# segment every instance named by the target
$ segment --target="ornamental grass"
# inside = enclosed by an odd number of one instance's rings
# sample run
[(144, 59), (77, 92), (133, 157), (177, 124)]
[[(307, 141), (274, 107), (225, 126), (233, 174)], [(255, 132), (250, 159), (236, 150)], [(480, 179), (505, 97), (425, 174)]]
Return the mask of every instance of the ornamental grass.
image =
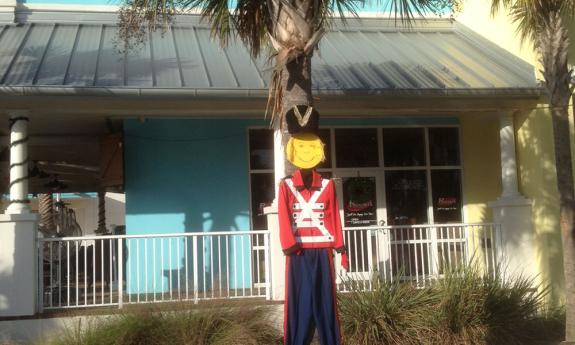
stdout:
[[(449, 270), (445, 269), (442, 279), (429, 281), (424, 288), (399, 279), (388, 281), (375, 274), (371, 279), (371, 291), (365, 291), (363, 284), (350, 280), (344, 282), (349, 291), (338, 295), (342, 332), (345, 345), (422, 345), (439, 344), (462, 345), (538, 345), (557, 344), (564, 337), (564, 310), (546, 308), (545, 301), (549, 289), (537, 285), (534, 279), (521, 276), (508, 276), (500, 268), (494, 273), (486, 274), (476, 265)], [(282, 344), (281, 330), (273, 320), (269, 309), (249, 305), (221, 303), (213, 306), (161, 310), (156, 306), (129, 311), (76, 324), (54, 338), (50, 345), (106, 345), (110, 344), (121, 345), (199, 344), (204, 345), (267, 345)]]
[(168, 312), (155, 310), (153, 307), (137, 311), (131, 311), (74, 325), (61, 334), (54, 337), (50, 345), (161, 345), (166, 344), (181, 345), (223, 345), (236, 344), (240, 345), (277, 344), (282, 344), (282, 337), (267, 316), (267, 311), (249, 306), (234, 307), (224, 307), (223, 306), (193, 310)]
[(351, 292), (339, 295), (340, 318), (345, 345), (402, 344), (410, 345), (415, 344), (485, 345), (489, 344), (504, 345), (556, 344), (563, 338), (564, 322), (564, 312), (560, 309), (550, 309), (545, 307), (545, 299), (549, 291), (546, 287), (538, 286), (532, 278), (521, 276), (507, 276), (500, 268), (494, 273), (484, 274), (478, 265), (472, 265), (451, 270), (444, 269), (444, 278), (430, 282), (424, 287), (416, 288), (414, 284), (396, 279), (385, 281), (377, 275), (371, 278), (372, 291), (364, 291), (356, 284), (350, 282), (348, 286)]

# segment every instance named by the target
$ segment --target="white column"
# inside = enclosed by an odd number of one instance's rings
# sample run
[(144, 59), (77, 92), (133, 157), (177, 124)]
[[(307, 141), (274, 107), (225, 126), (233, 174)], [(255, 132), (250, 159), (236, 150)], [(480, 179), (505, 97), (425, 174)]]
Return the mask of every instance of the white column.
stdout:
[(277, 200), (279, 184), (281, 180), (285, 177), (285, 151), (282, 139), (282, 131), (279, 129), (274, 129), (274, 169), (275, 197), (272, 205), (264, 209), (264, 213), (267, 217), (268, 228), (270, 231), (270, 248), (271, 258), (270, 262), (271, 288), (271, 296), (272, 300), (283, 300), (285, 293), (285, 258), (281, 246), (279, 232), (279, 222), (277, 212)]
[(27, 134), (28, 116), (27, 111), (16, 110), (8, 112), (10, 119), (10, 204), (6, 210), (6, 214), (0, 215), (0, 316), (14, 316), (33, 315), (37, 312), (38, 292), (38, 271), (37, 226), (38, 222), (37, 215), (30, 212), (27, 196), (28, 192), (28, 171)]
[(500, 147), (502, 192), (498, 199), (489, 203), (493, 213), (493, 221), (501, 226), (501, 243), (491, 242), (500, 248), (496, 248), (503, 268), (508, 273), (522, 273), (533, 277), (538, 274), (536, 259), (537, 254), (534, 244), (534, 233), (532, 219), (531, 201), (519, 193), (518, 185), (517, 164), (515, 146), (515, 132), (513, 120), (513, 111), (499, 113), (500, 129)]
[(7, 316), (18, 316), (33, 315), (37, 312), (38, 294), (38, 271), (37, 226), (38, 222), (37, 214), (0, 214), (0, 317)]
[(516, 162), (515, 137), (513, 119), (513, 112), (503, 112), (499, 114), (500, 126), (501, 173), (502, 177), (502, 197), (513, 197), (520, 196), (518, 189), (517, 169)]
[(9, 111), (10, 121), (10, 204), (5, 213), (12, 214), (16, 214), (29, 213), (30, 211), (28, 196), (28, 111), (16, 110), (18, 111)]
[(276, 301), (280, 300), (284, 300), (285, 294), (285, 257), (282, 250), (280, 241), (279, 222), (277, 211), (277, 203), (275, 202), (270, 206), (265, 208), (264, 211), (267, 217), (268, 227), (270, 231), (270, 265), (271, 299)]
[(278, 129), (274, 129), (274, 174), (275, 192), (274, 205), (277, 201), (278, 189), (280, 181), (285, 177), (285, 151), (284, 146), (282, 140), (282, 130)]

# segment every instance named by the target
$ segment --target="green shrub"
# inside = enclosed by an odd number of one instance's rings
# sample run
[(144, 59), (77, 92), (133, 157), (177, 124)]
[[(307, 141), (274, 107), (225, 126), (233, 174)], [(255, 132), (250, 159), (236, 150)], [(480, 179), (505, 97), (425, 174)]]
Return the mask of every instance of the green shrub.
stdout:
[(245, 345), (270, 344), (282, 344), (282, 337), (265, 315), (266, 311), (252, 307), (220, 307), (204, 308), (197, 310), (162, 312), (152, 308), (129, 312), (75, 325), (62, 334), (55, 337), (50, 345), (129, 345), (194, 344), (217, 345), (232, 344)]
[(393, 344), (421, 344), (420, 339), (426, 339), (434, 332), (430, 327), (431, 307), (437, 304), (439, 297), (436, 290), (429, 288), (416, 289), (412, 284), (402, 283), (398, 280), (384, 281), (377, 275), (372, 278), (372, 291), (364, 291), (352, 281), (347, 281), (350, 292), (339, 295), (339, 304), (341, 324), (345, 344), (354, 345)]
[(439, 312), (435, 321), (443, 331), (442, 338), (450, 337), (452, 344), (527, 344), (536, 340), (537, 335), (533, 335), (529, 326), (539, 318), (539, 312), (544, 308), (544, 299), (548, 292), (547, 288), (536, 285), (533, 278), (528, 278), (522, 275), (508, 276), (499, 267), (493, 274), (483, 274), (478, 265), (473, 264), (469, 266), (447, 271), (443, 279), (438, 280), (436, 287), (441, 294), (441, 301), (439, 305)]
[(550, 344), (563, 338), (564, 314), (561, 310), (545, 310), (544, 300), (548, 289), (535, 284), (533, 279), (522, 276), (507, 276), (499, 268), (495, 275), (484, 275), (478, 265), (473, 265), (452, 270), (444, 270), (445, 276), (423, 288), (416, 288), (413, 283), (401, 282), (395, 278), (393, 282), (383, 281), (378, 275), (372, 278), (373, 289), (369, 291), (362, 291), (361, 286), (350, 281), (346, 282), (351, 292), (340, 294), (339, 299), (343, 335), (348, 345), (394, 344), (426, 344), (481, 345)]

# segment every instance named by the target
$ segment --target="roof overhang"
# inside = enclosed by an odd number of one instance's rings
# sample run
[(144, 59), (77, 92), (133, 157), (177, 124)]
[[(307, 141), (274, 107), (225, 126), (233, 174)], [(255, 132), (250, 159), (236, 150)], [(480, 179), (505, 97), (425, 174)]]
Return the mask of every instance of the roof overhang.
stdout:
[[(116, 13), (80, 13), (56, 11), (27, 11), (21, 8), (18, 12), (20, 24), (0, 25), (0, 43), (4, 54), (0, 60), (0, 97), (3, 101), (3, 108), (34, 104), (31, 100), (48, 103), (55, 99), (65, 103), (75, 104), (78, 100), (101, 99), (131, 107), (169, 98), (183, 104), (208, 102), (233, 103), (240, 101), (260, 103), (267, 98), (271, 67), (265, 58), (253, 59), (242, 44), (233, 40), (223, 49), (211, 39), (209, 26), (196, 15), (178, 16), (166, 34), (153, 33), (140, 49), (124, 54), (118, 52), (115, 45), (117, 18)], [(314, 95), (320, 99), (340, 102), (362, 102), (362, 108), (378, 107), (382, 104), (401, 104), (403, 99), (426, 103), (465, 99), (483, 101), (497, 98), (502, 104), (507, 98), (512, 105), (522, 99), (530, 103), (542, 95), (542, 90), (536, 80), (533, 67), (458, 23), (445, 19), (418, 20), (406, 28), (393, 19), (363, 18), (335, 22), (333, 28), (323, 39), (312, 63)]]
[[(256, 91), (252, 93), (227, 92), (223, 89), (221, 93), (215, 92), (194, 92), (179, 90), (123, 90), (104, 92), (71, 92), (67, 90), (55, 92), (40, 92), (36, 89), (34, 93), (24, 92), (18, 97), (0, 92), (0, 101), (5, 109), (28, 109), (32, 114), (55, 115), (64, 115), (69, 114), (99, 116), (103, 118), (149, 116), (220, 116), (261, 117), (265, 110), (267, 99), (267, 92)], [(385, 90), (381, 92), (314, 92), (314, 101), (324, 116), (396, 115), (405, 114), (444, 114), (468, 112), (492, 112), (497, 111), (530, 109), (541, 103), (544, 96), (539, 88), (519, 92), (515, 90), (478, 90), (474, 93), (449, 91), (449, 92), (389, 92)]]

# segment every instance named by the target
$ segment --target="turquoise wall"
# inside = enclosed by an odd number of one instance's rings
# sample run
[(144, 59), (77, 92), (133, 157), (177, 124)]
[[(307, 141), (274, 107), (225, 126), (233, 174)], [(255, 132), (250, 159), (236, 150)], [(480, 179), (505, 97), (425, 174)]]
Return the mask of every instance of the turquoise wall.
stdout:
[[(262, 120), (220, 120), (128, 120), (124, 122), (125, 150), (126, 232), (129, 235), (144, 234), (250, 230), (249, 209), (249, 191), (247, 129), (249, 125), (265, 125)], [(202, 289), (211, 278), (221, 261), (231, 260), (232, 270), (219, 272), (229, 278), (231, 288), (249, 287), (251, 283), (248, 254), (250, 250), (248, 239), (238, 237), (229, 243), (219, 242), (199, 241), (196, 250), (203, 251), (204, 262), (192, 262), (192, 241), (188, 240), (188, 252), (184, 252), (185, 245), (182, 238), (166, 239), (154, 243), (141, 240), (130, 240), (128, 244), (131, 255), (127, 262), (128, 289), (131, 293), (168, 291), (178, 273), (181, 280), (186, 275), (193, 276), (193, 266), (201, 271), (199, 281)], [(157, 273), (145, 275), (145, 266)]]

